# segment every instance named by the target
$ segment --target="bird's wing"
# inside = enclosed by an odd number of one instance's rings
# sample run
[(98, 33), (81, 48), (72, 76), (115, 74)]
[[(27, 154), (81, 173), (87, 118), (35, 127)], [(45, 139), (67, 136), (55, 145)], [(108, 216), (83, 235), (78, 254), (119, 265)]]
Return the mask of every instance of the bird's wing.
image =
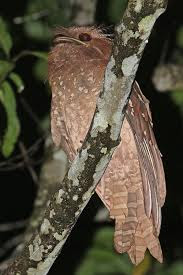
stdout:
[(157, 232), (157, 237), (159, 234), (161, 222), (161, 208), (164, 204), (166, 193), (165, 176), (160, 152), (157, 145), (155, 137), (153, 131), (153, 127), (150, 109), (149, 108), (149, 102), (142, 93), (136, 81), (133, 86), (133, 89), (126, 112), (126, 118), (130, 125), (133, 132), (137, 148), (142, 177), (143, 187), (143, 195), (144, 197), (145, 211), (148, 218), (152, 215), (155, 227)]
[(161, 222), (161, 206), (163, 205), (166, 191), (165, 186), (164, 172), (160, 153), (156, 143), (152, 128), (152, 120), (147, 99), (143, 96), (137, 83), (134, 83), (132, 94), (126, 112), (126, 116), (122, 127), (121, 136), (121, 143), (114, 153), (113, 157), (101, 181), (96, 188), (97, 193), (109, 210), (111, 218), (115, 219), (115, 230), (114, 241), (116, 249), (119, 253), (127, 252), (133, 263), (137, 264), (143, 260), (146, 249), (148, 248), (151, 254), (161, 262), (162, 260), (162, 253), (158, 238)]

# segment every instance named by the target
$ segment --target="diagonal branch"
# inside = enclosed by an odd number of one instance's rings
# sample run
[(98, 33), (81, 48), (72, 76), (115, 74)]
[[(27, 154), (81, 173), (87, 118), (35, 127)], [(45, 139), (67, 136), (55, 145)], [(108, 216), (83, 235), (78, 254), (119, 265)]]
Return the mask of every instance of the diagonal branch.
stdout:
[(119, 137), (127, 103), (129, 98), (132, 84), (144, 49), (154, 24), (157, 19), (166, 9), (167, 0), (129, 0), (127, 9), (122, 20), (115, 30), (115, 40), (112, 55), (106, 70), (103, 89), (98, 100), (94, 117), (89, 131), (81, 149), (72, 164), (64, 180), (56, 193), (50, 200), (47, 206), (43, 220), (41, 224), (22, 253), (4, 273), (9, 275), (16, 274), (22, 275), (27, 274), (31, 275), (48, 274), (49, 270), (60, 252), (64, 244), (79, 216), (94, 192), (96, 186), (103, 174), (109, 162), (116, 147), (119, 143)]

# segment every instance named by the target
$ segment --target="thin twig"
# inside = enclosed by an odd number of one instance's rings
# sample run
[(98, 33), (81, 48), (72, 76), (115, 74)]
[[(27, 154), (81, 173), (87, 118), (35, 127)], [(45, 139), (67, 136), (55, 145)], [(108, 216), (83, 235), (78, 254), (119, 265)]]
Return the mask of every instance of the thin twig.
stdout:
[(46, 9), (27, 15), (21, 17), (21, 16), (13, 18), (13, 22), (16, 24), (23, 24), (30, 21), (36, 21), (45, 17), (49, 15), (50, 14), (50, 10)]
[(12, 222), (6, 223), (0, 223), (0, 232), (5, 232), (14, 230), (21, 229), (25, 227), (27, 223), (27, 220), (21, 220), (19, 221)]
[[(21, 154), (19, 154), (14, 157), (8, 159), (8, 160), (0, 162), (0, 171), (10, 171), (21, 168), (25, 166), (25, 162), (22, 156), (22, 152)], [(40, 144), (44, 141), (46, 136), (47, 136), (47, 132), (46, 134), (42, 136), (42, 137), (38, 139), (27, 149), (27, 153), (29, 157), (30, 158), (39, 150), (40, 146)], [(30, 159), (30, 160), (31, 165), (36, 165), (41, 163), (42, 159), (35, 161)]]
[(0, 250), (0, 258), (4, 257), (8, 252), (19, 244), (20, 244), (23, 238), (24, 234), (20, 234), (18, 235), (17, 235), (11, 238), (3, 244), (1, 245)]
[(21, 97), (20, 96), (20, 100), (24, 109), (30, 117), (35, 123), (37, 127), (41, 130), (43, 129), (40, 127), (40, 125), (41, 123), (38, 117), (31, 107), (29, 103), (27, 102), (25, 98)]
[(36, 173), (31, 164), (31, 162), (28, 154), (24, 144), (20, 141), (19, 143), (19, 147), (23, 157), (24, 161), (29, 172), (34, 182), (34, 183), (38, 185), (38, 177)]

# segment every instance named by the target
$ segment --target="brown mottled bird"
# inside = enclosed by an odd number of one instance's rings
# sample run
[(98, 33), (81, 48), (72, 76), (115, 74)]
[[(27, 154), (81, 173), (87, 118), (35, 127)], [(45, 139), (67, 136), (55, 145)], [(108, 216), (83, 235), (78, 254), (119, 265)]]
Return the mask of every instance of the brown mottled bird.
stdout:
[[(115, 219), (115, 225), (114, 242), (116, 250), (120, 253), (127, 252), (134, 264), (138, 264), (143, 260), (146, 249), (158, 260), (162, 263), (162, 253), (158, 237), (160, 232), (161, 220), (161, 208), (164, 204), (166, 192), (164, 171), (160, 153), (153, 133), (151, 115), (148, 101), (143, 95), (136, 81), (133, 86), (133, 90), (129, 101), (124, 122), (121, 131), (121, 142), (114, 153), (107, 169), (96, 189), (96, 192), (109, 210), (111, 218)], [(94, 27), (74, 27), (66, 28), (60, 27), (55, 31), (54, 45), (49, 55), (48, 66), (49, 81), (52, 91), (51, 122), (51, 127), (53, 139), (57, 146), (61, 145), (68, 155), (70, 160), (73, 160), (85, 137), (90, 125), (96, 105), (96, 101), (102, 87), (105, 69), (110, 57), (112, 46), (112, 41), (101, 30)]]

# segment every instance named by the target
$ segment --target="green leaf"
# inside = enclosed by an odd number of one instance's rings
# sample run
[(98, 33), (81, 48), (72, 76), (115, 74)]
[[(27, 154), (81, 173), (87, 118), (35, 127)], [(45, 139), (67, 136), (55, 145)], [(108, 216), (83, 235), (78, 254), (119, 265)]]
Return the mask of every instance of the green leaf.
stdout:
[(35, 56), (35, 57), (43, 59), (45, 61), (47, 61), (48, 57), (48, 53), (47, 52), (39, 51), (35, 51), (25, 50), (21, 52), (18, 55), (13, 58), (13, 60), (16, 64), (17, 60), (19, 60), (21, 58), (31, 55), (31, 56)]
[(181, 115), (183, 115), (183, 89), (179, 88), (181, 89), (177, 89), (170, 92), (172, 93), (169, 93), (172, 100), (173, 100), (174, 104), (176, 104), (180, 111)]
[(50, 28), (44, 23), (43, 23), (39, 21), (30, 21), (32, 22), (27, 22), (24, 24), (24, 28), (27, 35), (32, 39), (34, 39), (38, 41), (48, 41), (49, 38), (50, 40), (51, 34), (51, 28)]
[(14, 64), (3, 60), (0, 60), (0, 84), (4, 79), (5, 81), (5, 79), (9, 73), (13, 70), (14, 66)]
[(176, 275), (174, 274), (178, 275), (182, 275), (183, 271), (183, 262), (179, 260), (180, 261), (177, 261), (174, 263), (168, 268), (167, 269), (165, 274), (170, 275)]
[(9, 54), (12, 47), (12, 40), (10, 35), (7, 30), (6, 25), (3, 19), (2, 18), (1, 16), (0, 18), (0, 48), (2, 48), (2, 49), (8, 58), (9, 56)]
[(183, 267), (183, 261), (179, 260), (176, 261), (172, 264), (165, 264), (161, 265), (157, 263), (154, 266), (155, 274), (158, 275), (182, 275)]
[(20, 125), (16, 110), (16, 101), (14, 93), (10, 85), (7, 81), (4, 81), (1, 86), (1, 88), (0, 99), (5, 109), (7, 117), (7, 125), (3, 139), (2, 145), (1, 146), (1, 150), (4, 157), (9, 157), (12, 152), (13, 152), (15, 144), (18, 138), (20, 131)]
[(45, 82), (45, 81), (47, 78), (47, 62), (43, 59), (37, 59), (37, 60), (34, 65), (33, 67), (33, 71), (34, 75), (36, 78), (37, 79), (40, 81)]
[(11, 73), (10, 73), (9, 77), (13, 82), (17, 88), (17, 92), (20, 93), (24, 90), (24, 85), (23, 81), (19, 75), (13, 72)]
[(144, 259), (139, 265), (135, 266), (133, 271), (133, 275), (143, 275), (147, 274), (148, 270), (150, 270), (152, 259), (151, 255), (147, 252), (146, 251)]
[(110, 0), (107, 8), (107, 14), (111, 22), (115, 23), (118, 22), (121, 18), (126, 8), (126, 6), (128, 2), (127, 0)]
[(121, 255), (115, 252), (113, 246), (113, 236), (114, 230), (110, 227), (104, 227), (103, 229), (99, 230), (96, 234), (95, 238), (94, 238), (92, 247), (90, 248), (84, 259), (84, 260), (79, 267), (76, 273), (76, 275), (114, 275), (118, 274), (125, 275), (131, 275), (132, 273), (133, 268), (127, 255)]

